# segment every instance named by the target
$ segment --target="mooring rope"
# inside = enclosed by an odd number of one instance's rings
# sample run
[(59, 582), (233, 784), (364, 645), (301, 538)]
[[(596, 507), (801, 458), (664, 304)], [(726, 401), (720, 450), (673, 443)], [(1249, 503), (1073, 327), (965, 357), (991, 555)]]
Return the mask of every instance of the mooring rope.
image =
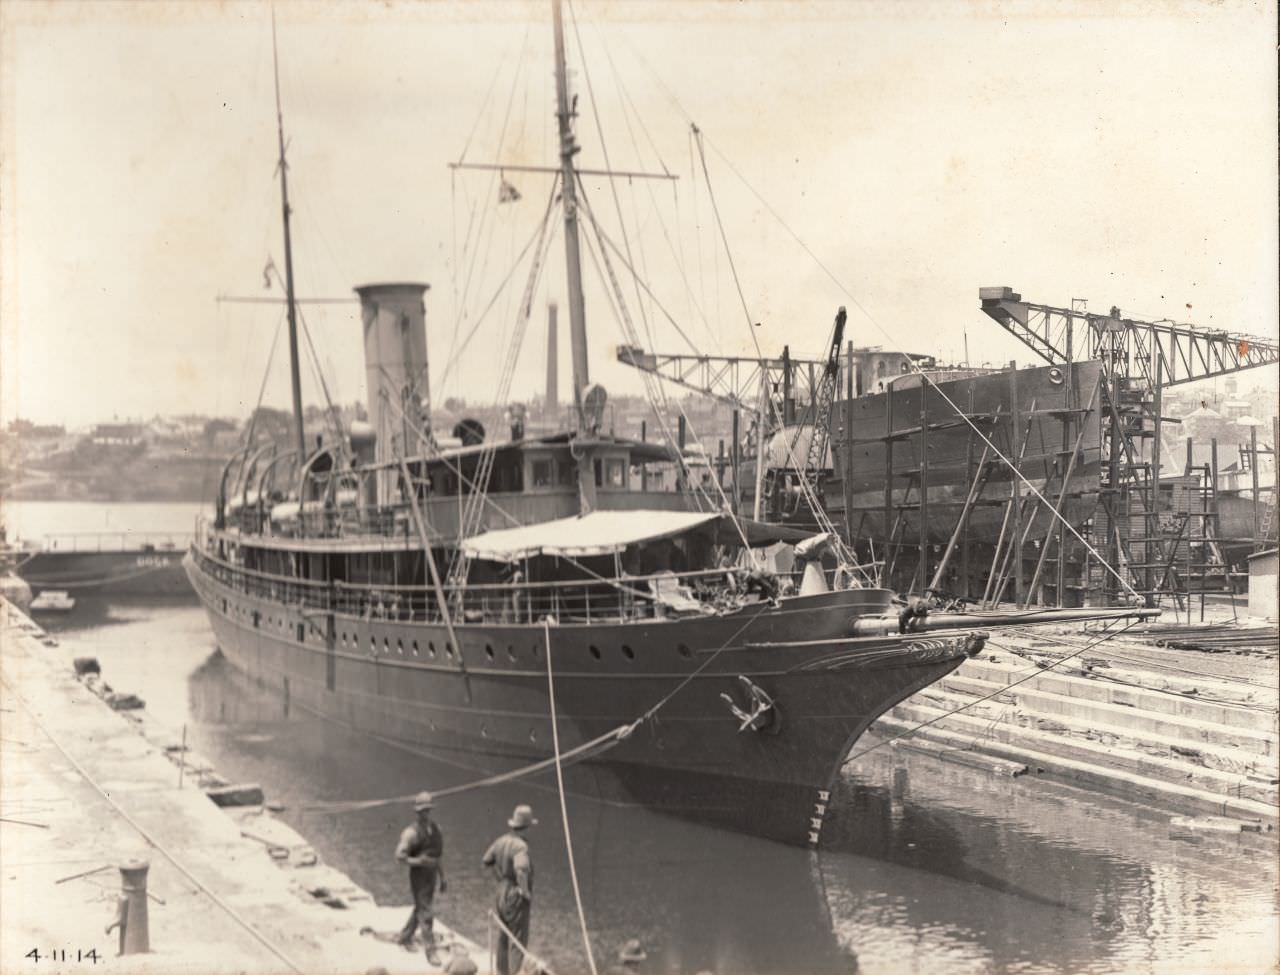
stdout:
[(858, 752), (851, 754), (845, 759), (845, 763), (853, 761), (894, 742), (910, 736), (923, 729), (1007, 692), (1011, 689), (1063, 664), (1098, 645), (1122, 634), (1140, 623), (1138, 619), (1115, 631), (1105, 631), (1096, 638), (1078, 649), (1054, 662), (1041, 667), (1037, 665), (1030, 673), (995, 690), (911, 727)]
[(306, 970), (298, 964), (185, 866), (148, 830), (133, 817), (92, 777), (84, 766), (68, 751), (39, 718), (29, 701), (5, 678), (3, 682), (17, 698), (23, 702), (28, 715), (45, 736), (91, 788), (100, 796), (151, 846), (167, 859), (175, 869), (207, 896), (238, 925), (294, 972), (305, 975)]
[[(489, 910), (489, 918), (498, 925), (510, 941), (517, 945), (523, 954), (535, 964), (536, 970), (548, 975), (556, 975), (545, 961), (531, 952), (507, 926), (495, 911)], [(525, 972), (526, 968), (522, 965), (520, 970)]]
[(550, 623), (543, 621), (549, 704), (558, 792), (567, 857), (577, 912), (588, 964), (592, 975), (597, 973), (583, 906), (575, 861), (562, 772), (555, 697), (550, 630)]
[[(603, 753), (621, 744), (640, 726), (651, 719), (691, 682), (705, 671), (756, 619), (771, 604), (763, 601), (752, 615), (739, 627), (696, 668), (684, 677), (675, 687), (629, 724), (621, 725), (560, 755), (561, 764), (570, 759), (577, 760)], [(432, 790), (434, 797), (439, 798), (501, 784), (531, 775), (556, 765), (556, 755), (547, 758), (516, 769), (452, 787)], [(416, 793), (392, 797), (366, 800), (346, 800), (312, 803), (300, 807), (307, 811), (337, 813), (353, 812), (410, 802)]]

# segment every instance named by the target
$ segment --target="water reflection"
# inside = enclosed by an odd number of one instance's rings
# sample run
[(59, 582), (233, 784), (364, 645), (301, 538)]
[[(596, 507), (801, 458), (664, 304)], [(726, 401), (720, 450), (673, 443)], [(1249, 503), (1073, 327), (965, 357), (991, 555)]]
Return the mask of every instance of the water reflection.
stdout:
[[(838, 785), (820, 854), (703, 827), (636, 807), (593, 798), (611, 793), (606, 773), (577, 770), (567, 808), (596, 959), (610, 958), (629, 937), (645, 942), (649, 973), (900, 972), (1106, 972), (1209, 971), (1229, 956), (1240, 971), (1268, 971), (1276, 956), (1275, 844), (1255, 834), (1203, 837), (1199, 845), (1169, 836), (1167, 818), (1032, 777), (1008, 779), (888, 746), (870, 754)], [(62, 636), (64, 644), (91, 643), (112, 683), (141, 693), (163, 721), (190, 723), (190, 741), (230, 779), (261, 782), (322, 856), (386, 903), (407, 903), (406, 879), (391, 858), (397, 836), (412, 814), (405, 804), (340, 815), (308, 808), (319, 801), (393, 796), (470, 781), (484, 773), (467, 754), (425, 754), (391, 746), (286, 706), (283, 695), (257, 687), (215, 653), (206, 623), (197, 609), (128, 607)], [(584, 969), (553, 774), (541, 778), (457, 795), (438, 804), (451, 883), (438, 908), (442, 917), (483, 943), (491, 891), (477, 861), (517, 802), (532, 802), (542, 822), (531, 837), (537, 870), (533, 946), (564, 973)]]

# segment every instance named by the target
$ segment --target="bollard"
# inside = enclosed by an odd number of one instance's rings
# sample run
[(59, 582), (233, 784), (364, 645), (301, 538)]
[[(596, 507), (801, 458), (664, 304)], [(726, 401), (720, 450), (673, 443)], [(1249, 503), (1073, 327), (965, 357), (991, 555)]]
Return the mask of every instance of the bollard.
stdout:
[(148, 898), (146, 886), (149, 864), (146, 860), (133, 859), (119, 865), (122, 885), (117, 904), (116, 919), (106, 927), (106, 933), (110, 933), (113, 928), (119, 927), (119, 955), (143, 953), (149, 952)]

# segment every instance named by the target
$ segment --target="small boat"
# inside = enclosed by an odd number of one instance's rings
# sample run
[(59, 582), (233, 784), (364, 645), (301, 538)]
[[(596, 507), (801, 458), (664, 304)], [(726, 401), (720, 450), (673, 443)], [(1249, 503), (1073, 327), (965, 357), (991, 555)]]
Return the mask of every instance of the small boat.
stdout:
[(42, 592), (31, 602), (30, 609), (34, 612), (69, 612), (74, 609), (76, 601), (66, 590), (47, 590)]

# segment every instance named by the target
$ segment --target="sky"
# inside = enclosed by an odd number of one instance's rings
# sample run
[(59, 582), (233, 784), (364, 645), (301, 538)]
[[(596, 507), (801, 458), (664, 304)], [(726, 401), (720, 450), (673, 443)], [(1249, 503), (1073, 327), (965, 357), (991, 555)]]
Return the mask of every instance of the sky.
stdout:
[[(848, 336), (857, 343), (980, 362), (1032, 361), (1031, 351), (979, 312), (978, 287), (1008, 284), (1032, 302), (1068, 307), (1074, 297), (1144, 319), (1168, 318), (1274, 337), (1277, 333), (1276, 10), (1274, 2), (961, 3), (770, 0), (627, 3), (577, 0), (565, 9), (571, 87), (578, 96), (578, 166), (676, 174), (673, 181), (585, 178), (588, 203), (611, 241), (624, 304), (640, 344), (665, 352), (821, 356), (837, 306), (849, 306)], [(272, 64), (272, 6), (259, 2), (89, 3), (5, 0), (0, 9), (0, 417), (69, 424), (180, 413), (245, 416), (259, 401), (284, 408), (290, 400), (283, 344), (271, 355), (282, 306), (218, 302), (218, 295), (262, 297), (265, 264), (283, 268)], [(552, 185), (548, 175), (503, 172), (522, 199), (500, 204), (495, 173), (449, 169), (450, 161), (557, 165), (549, 2), (280, 2), (275, 4), (299, 296), (349, 299), (356, 284), (407, 279), (431, 284), (426, 300), (433, 397), (493, 403), (531, 265), (516, 258), (541, 221)], [(321, 372), (335, 401), (365, 398), (358, 306), (355, 301), (302, 307)], [(614, 361), (614, 347), (630, 339), (589, 248), (584, 258), (591, 378), (616, 394), (642, 392), (637, 374)], [(557, 300), (566, 323), (563, 235), (558, 228), (532, 288), (532, 311), (511, 379), (512, 399), (541, 394), (546, 360), (545, 303)], [(304, 400), (323, 402), (310, 356), (304, 350)], [(561, 324), (560, 377), (569, 375), (569, 343)], [(630, 284), (623, 253), (656, 298)]]

